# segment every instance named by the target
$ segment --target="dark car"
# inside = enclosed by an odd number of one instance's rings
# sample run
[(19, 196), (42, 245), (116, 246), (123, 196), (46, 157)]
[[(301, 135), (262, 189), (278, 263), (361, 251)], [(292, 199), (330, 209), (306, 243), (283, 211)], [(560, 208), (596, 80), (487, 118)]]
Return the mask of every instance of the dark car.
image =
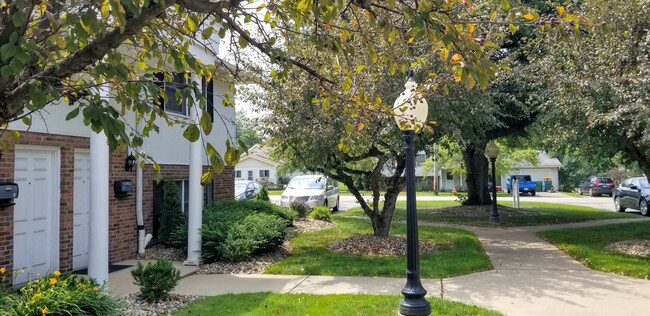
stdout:
[(607, 177), (599, 176), (590, 176), (585, 179), (582, 183), (580, 183), (577, 189), (577, 193), (581, 195), (584, 193), (588, 193), (589, 196), (603, 195), (603, 194), (607, 195), (611, 197), (615, 185), (612, 179)]
[(621, 212), (628, 208), (634, 209), (638, 209), (642, 215), (646, 216), (650, 215), (648, 211), (648, 202), (650, 199), (650, 184), (645, 176), (643, 177), (629, 178), (622, 182), (619, 187), (615, 188), (613, 192), (613, 197), (616, 211)]
[(261, 191), (262, 186), (258, 183), (253, 181), (246, 181), (239, 180), (235, 182), (235, 199), (238, 200), (250, 199), (255, 198), (257, 194)]

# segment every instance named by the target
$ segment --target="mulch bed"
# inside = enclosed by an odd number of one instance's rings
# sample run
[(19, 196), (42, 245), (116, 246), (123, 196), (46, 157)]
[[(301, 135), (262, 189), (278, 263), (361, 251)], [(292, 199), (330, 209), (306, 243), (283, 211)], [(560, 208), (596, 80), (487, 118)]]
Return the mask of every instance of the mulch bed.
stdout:
[[(431, 210), (423, 212), (428, 215), (456, 216), (475, 217), (484, 217), (490, 214), (492, 207), (491, 205), (482, 205), (478, 206), (474, 205), (459, 205), (461, 206), (456, 206)], [(497, 205), (497, 210), (500, 216), (526, 216), (539, 215), (539, 212), (528, 209), (517, 209), (501, 205)]]
[[(406, 236), (394, 236), (382, 237), (371, 235), (357, 235), (330, 243), (327, 248), (334, 251), (355, 255), (366, 256), (400, 256), (406, 254)], [(419, 240), (420, 255), (434, 252), (438, 250), (437, 246), (427, 241)]]
[(606, 250), (623, 253), (632, 256), (638, 256), (643, 257), (650, 258), (650, 240), (627, 240), (625, 241), (617, 242), (609, 245), (605, 247)]

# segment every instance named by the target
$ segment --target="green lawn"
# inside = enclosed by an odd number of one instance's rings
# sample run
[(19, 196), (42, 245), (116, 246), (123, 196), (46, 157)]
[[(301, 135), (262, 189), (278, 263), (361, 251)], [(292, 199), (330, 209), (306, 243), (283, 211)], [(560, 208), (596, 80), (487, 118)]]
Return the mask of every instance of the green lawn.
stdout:
[[(352, 295), (320, 295), (298, 294), (254, 293), (248, 294), (232, 294), (210, 297), (194, 302), (184, 309), (174, 314), (178, 316), (199, 315), (249, 315), (253, 316), (266, 315), (301, 316), (308, 315), (347, 315), (392, 316), (396, 315), (401, 296), (360, 294)], [(497, 312), (456, 302), (433, 298), (428, 298), (432, 308), (432, 315), (503, 315)]]
[[(372, 234), (372, 229), (368, 220), (349, 218), (338, 215), (333, 216), (338, 225), (332, 228), (298, 235), (290, 241), (293, 249), (288, 257), (268, 268), (265, 273), (276, 274), (354, 276), (371, 276), (402, 277), (405, 273), (405, 256), (357, 256), (331, 251), (325, 247), (330, 243), (337, 240), (360, 234)], [(446, 228), (420, 227), (419, 238), (439, 245), (440, 251), (434, 253), (421, 255), (421, 276), (427, 278), (440, 278), (487, 270), (492, 268), (488, 257), (483, 250), (474, 234), (465, 230)], [(405, 235), (405, 225), (394, 223), (391, 228), (391, 234)]]
[[(620, 218), (634, 218), (638, 216), (632, 214), (620, 213), (587, 207), (539, 202), (521, 202), (522, 209), (531, 209), (539, 214), (523, 216), (501, 216), (501, 226), (506, 226), (510, 227), (523, 226), (549, 225), (556, 224)], [(493, 225), (488, 222), (488, 216), (456, 216), (433, 214), (427, 214), (427, 212), (439, 208), (458, 206), (459, 203), (452, 201), (417, 201), (418, 213), (418, 221), (424, 221), (450, 223), (474, 226), (489, 226)], [(398, 221), (406, 221), (405, 201), (398, 201), (394, 218)], [(343, 216), (352, 217), (365, 216), (360, 208), (355, 208), (340, 214)], [(512, 201), (503, 201), (498, 204), (512, 207)]]
[(594, 270), (619, 274), (644, 279), (650, 279), (650, 258), (639, 257), (606, 250), (605, 246), (619, 241), (641, 239), (650, 240), (650, 221), (632, 223), (609, 225), (588, 228), (555, 230), (539, 232), (539, 236), (553, 244), (577, 260)]

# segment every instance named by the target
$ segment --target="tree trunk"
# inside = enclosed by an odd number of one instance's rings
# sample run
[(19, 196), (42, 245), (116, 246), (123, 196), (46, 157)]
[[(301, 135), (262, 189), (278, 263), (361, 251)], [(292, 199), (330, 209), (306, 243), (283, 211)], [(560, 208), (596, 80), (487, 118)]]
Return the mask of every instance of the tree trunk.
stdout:
[(399, 194), (399, 188), (388, 188), (384, 196), (385, 200), (384, 201), (383, 207), (381, 212), (377, 212), (375, 218), (372, 219), (373, 228), (373, 232), (374, 236), (387, 237), (390, 231), (390, 227), (393, 219), (396, 203), (397, 198)]
[(488, 161), (484, 153), (486, 142), (481, 142), (478, 144), (472, 144), (463, 150), (463, 157), (466, 170), (466, 179), (468, 194), (465, 204), (468, 205), (487, 205), (491, 204), (491, 198), (490, 198), (487, 186), (488, 178)]

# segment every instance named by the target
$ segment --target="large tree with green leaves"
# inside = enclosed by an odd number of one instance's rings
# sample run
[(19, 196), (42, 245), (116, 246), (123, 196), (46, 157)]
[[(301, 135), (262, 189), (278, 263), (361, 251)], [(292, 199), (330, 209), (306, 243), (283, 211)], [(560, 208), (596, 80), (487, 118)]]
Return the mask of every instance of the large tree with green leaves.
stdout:
[(581, 11), (592, 19), (595, 26), (592, 32), (582, 34), (579, 38), (554, 45), (545, 61), (546, 79), (553, 84), (549, 90), (544, 121), (546, 130), (553, 131), (547, 134), (546, 143), (551, 147), (569, 154), (579, 152), (584, 157), (613, 157), (620, 153), (625, 162), (636, 162), (646, 176), (650, 176), (650, 126), (647, 119), (650, 115), (650, 24), (650, 18), (646, 13), (650, 8), (650, 2), (643, 0), (624, 1), (620, 0), (607, 1), (587, 0), (582, 2)]

